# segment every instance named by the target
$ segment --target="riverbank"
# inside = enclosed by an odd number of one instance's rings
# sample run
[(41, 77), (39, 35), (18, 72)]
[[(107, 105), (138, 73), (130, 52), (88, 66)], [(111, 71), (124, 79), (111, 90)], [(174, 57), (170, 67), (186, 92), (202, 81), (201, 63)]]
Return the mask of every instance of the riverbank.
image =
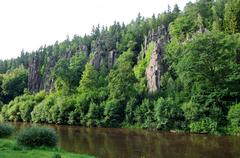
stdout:
[[(179, 133), (173, 133), (149, 130), (122, 128), (88, 128), (77, 126), (46, 124), (37, 124), (40, 126), (47, 127), (55, 129), (59, 139), (58, 146), (65, 151), (81, 154), (93, 155), (97, 157), (109, 158), (126, 157), (134, 158), (147, 157), (166, 158), (181, 157), (185, 158), (198, 157), (212, 158), (213, 157), (222, 158), (231, 157), (234, 152), (235, 157), (240, 157), (240, 152), (239, 148), (240, 144), (240, 137), (234, 136), (218, 136), (201, 134)], [(21, 129), (29, 128), (33, 124), (29, 123), (22, 123), (19, 122), (11, 124), (15, 127), (17, 133)]]
[(3, 158), (14, 158), (12, 157), (21, 158), (61, 158), (56, 156), (56, 155), (60, 155), (61, 157), (62, 158), (95, 158), (91, 156), (77, 154), (66, 152), (60, 149), (56, 148), (36, 148), (32, 149), (23, 147), (22, 146), (18, 146), (14, 140), (10, 139), (0, 139), (0, 157)]

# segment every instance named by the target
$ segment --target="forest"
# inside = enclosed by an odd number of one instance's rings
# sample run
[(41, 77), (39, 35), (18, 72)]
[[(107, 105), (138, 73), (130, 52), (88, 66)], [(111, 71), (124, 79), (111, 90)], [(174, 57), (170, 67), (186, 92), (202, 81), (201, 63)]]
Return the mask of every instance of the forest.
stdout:
[(90, 127), (120, 127), (153, 129), (165, 131), (182, 131), (196, 133), (221, 134), (240, 135), (240, 0), (198, 0), (194, 2), (188, 2), (182, 11), (176, 5), (162, 13), (148, 17), (144, 17), (139, 13), (136, 18), (128, 24), (121, 23), (116, 21), (110, 26), (93, 26), (91, 34), (86, 34), (82, 36), (75, 35), (71, 40), (68, 36), (62, 43), (57, 41), (52, 45), (45, 45), (33, 52), (22, 51), (20, 56), (14, 59), (0, 60), (0, 108), (2, 120), (9, 121), (76, 125)]

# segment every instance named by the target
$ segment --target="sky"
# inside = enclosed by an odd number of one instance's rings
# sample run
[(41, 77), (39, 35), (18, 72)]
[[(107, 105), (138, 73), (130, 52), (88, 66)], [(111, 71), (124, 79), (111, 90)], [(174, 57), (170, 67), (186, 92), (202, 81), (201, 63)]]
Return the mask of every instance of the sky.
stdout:
[(115, 21), (123, 22), (126, 24), (136, 17), (139, 12), (145, 17), (151, 17), (153, 13), (157, 14), (167, 10), (168, 4), (172, 7), (176, 4), (178, 4), (181, 10), (189, 0), (0, 0), (0, 59), (8, 59), (18, 57), (22, 49), (29, 52), (36, 50), (42, 45), (47, 45), (54, 44), (56, 40), (63, 41), (68, 36), (72, 38), (75, 34), (79, 35), (90, 34), (93, 25), (97, 25), (97, 24), (110, 26)]

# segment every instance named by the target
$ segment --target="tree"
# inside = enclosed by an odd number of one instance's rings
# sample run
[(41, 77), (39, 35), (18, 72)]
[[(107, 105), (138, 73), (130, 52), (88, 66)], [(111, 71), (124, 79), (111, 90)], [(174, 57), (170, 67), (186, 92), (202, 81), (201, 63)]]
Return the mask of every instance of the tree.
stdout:
[(203, 34), (196, 37), (191, 41), (186, 44), (183, 49), (184, 51), (177, 64), (175, 68), (178, 75), (184, 86), (186, 93), (190, 93), (189, 97), (193, 102), (201, 105), (198, 114), (201, 110), (201, 118), (205, 117), (217, 122), (219, 126), (226, 125), (226, 116), (228, 111), (229, 105), (239, 100), (239, 79), (240, 75), (239, 66), (236, 59), (238, 53), (239, 39), (239, 35), (235, 36), (227, 35), (223, 33), (206, 33), (208, 34)]
[(110, 99), (112, 100), (107, 100), (104, 104), (104, 125), (107, 127), (119, 127), (122, 122), (124, 119), (124, 109), (123, 107), (118, 100), (114, 99)]
[(113, 99), (117, 99), (121, 101), (125, 101), (129, 99), (132, 95), (133, 96), (135, 91), (133, 86), (136, 81), (132, 68), (132, 66), (133, 52), (129, 50), (130, 51), (125, 52), (118, 58), (116, 67), (112, 70), (110, 72), (108, 76), (108, 85), (109, 93), (109, 98)]
[(77, 87), (78, 86), (82, 76), (83, 70), (84, 72), (85, 65), (87, 62), (87, 56), (83, 53), (79, 53), (81, 54), (78, 54), (74, 56), (70, 59), (69, 70), (71, 75), (70, 80), (70, 87), (73, 88)]
[(9, 71), (5, 74), (3, 76), (2, 83), (2, 87), (4, 95), (4, 100), (3, 100), (5, 103), (8, 102), (15, 97), (20, 95), (23, 94), (25, 88), (27, 88), (27, 71), (22, 67), (20, 67), (11, 71)]
[(114, 124), (108, 121), (112, 117), (117, 117), (117, 125), (124, 120), (125, 110), (126, 105), (128, 100), (132, 97), (133, 97), (135, 93), (134, 84), (136, 80), (133, 73), (132, 66), (133, 52), (129, 50), (129, 51), (125, 52), (118, 58), (117, 63), (117, 64), (113, 70), (111, 70), (108, 76), (108, 84), (109, 96), (108, 100), (105, 105), (105, 112), (104, 110), (105, 118), (105, 123), (107, 123), (107, 125), (112, 124)]
[(183, 112), (180, 107), (177, 106), (171, 98), (163, 99), (164, 98), (160, 98), (154, 103), (155, 109), (154, 107), (156, 123), (156, 128), (164, 130), (179, 129), (184, 125), (184, 119)]
[(240, 4), (240, 0), (230, 0), (226, 3), (224, 11), (224, 24), (226, 32), (233, 34), (234, 33), (240, 32), (240, 6), (239, 8)]
[(99, 86), (98, 77), (98, 73), (90, 63), (87, 63), (85, 67), (85, 69), (83, 73), (82, 78), (80, 81), (80, 86), (79, 84), (78, 90), (80, 94), (85, 94), (89, 96), (89, 98), (94, 98), (94, 96), (98, 94), (95, 94), (98, 92), (95, 92), (99, 89), (97, 89)]
[[(69, 89), (71, 82), (70, 84), (70, 80), (71, 76), (70, 71), (68, 67), (69, 64), (67, 60), (65, 59), (60, 59), (57, 63), (55, 67), (54, 66), (53, 75), (54, 75), (56, 79), (57, 77), (56, 81), (57, 81), (55, 85), (57, 86), (57, 89), (63, 89), (63, 87), (64, 87), (65, 91), (67, 89)], [(60, 84), (62, 80), (63, 84)], [(62, 85), (66, 85), (64, 86)]]
[(155, 124), (154, 111), (154, 105), (152, 101), (148, 99), (144, 99), (141, 104), (137, 107), (135, 113), (135, 118), (138, 126), (139, 125), (140, 127), (147, 128), (153, 128), (157, 125)]
[(94, 127), (100, 126), (101, 125), (101, 121), (103, 120), (101, 120), (103, 116), (103, 108), (100, 106), (92, 102), (91, 101), (89, 108), (89, 110), (86, 117), (87, 117), (87, 126)]

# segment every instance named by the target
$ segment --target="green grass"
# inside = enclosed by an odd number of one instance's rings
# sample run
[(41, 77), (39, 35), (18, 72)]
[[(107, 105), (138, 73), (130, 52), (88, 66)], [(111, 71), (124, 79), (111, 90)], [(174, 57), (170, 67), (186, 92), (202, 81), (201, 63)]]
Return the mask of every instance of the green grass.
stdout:
[(54, 158), (52, 157), (56, 154), (60, 154), (61, 156), (61, 158), (93, 158), (93, 157), (85, 155), (81, 155), (67, 152), (64, 151), (56, 148), (36, 148), (32, 149), (21, 146), (18, 146), (14, 140), (10, 139), (0, 139), (0, 158)]

